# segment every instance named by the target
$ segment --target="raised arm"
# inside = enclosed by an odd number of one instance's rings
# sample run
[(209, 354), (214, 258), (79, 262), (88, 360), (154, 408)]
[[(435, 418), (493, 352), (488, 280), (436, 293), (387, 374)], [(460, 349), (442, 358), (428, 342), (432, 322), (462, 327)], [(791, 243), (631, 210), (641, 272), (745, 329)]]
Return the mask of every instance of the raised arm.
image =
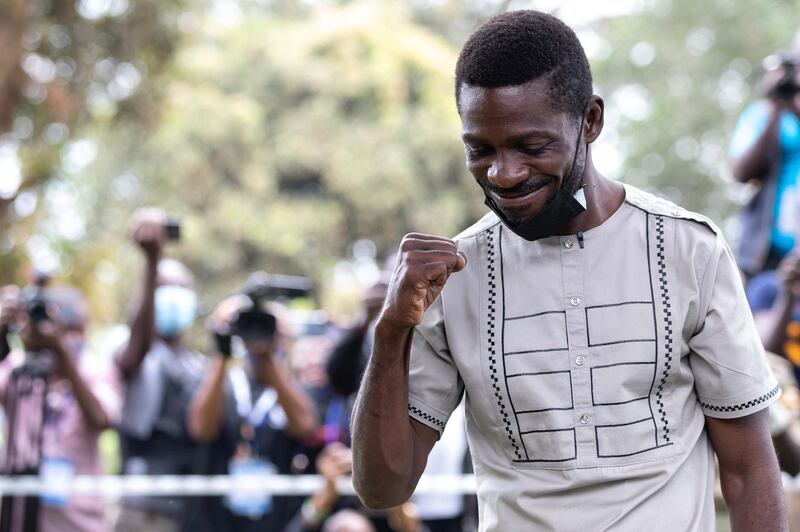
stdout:
[(754, 318), (760, 336), (765, 349), (774, 353), (785, 356), (784, 347), (787, 337), (787, 327), (792, 318), (797, 296), (800, 292), (800, 254), (793, 252), (783, 259), (778, 269), (779, 283), (777, 296), (771, 308), (754, 312)]
[(195, 441), (206, 442), (214, 440), (217, 436), (221, 427), (225, 401), (224, 390), (227, 357), (217, 353), (212, 359), (208, 365), (203, 381), (192, 399), (187, 412), (187, 426), (189, 434)]
[(734, 178), (738, 181), (744, 183), (753, 180), (760, 181), (768, 174), (773, 165), (779, 162), (780, 155), (779, 132), (781, 116), (786, 106), (779, 103), (770, 102), (770, 108), (768, 113), (766, 125), (761, 133), (751, 145), (733, 160), (732, 171)]
[(762, 81), (762, 92), (766, 95), (769, 107), (764, 128), (749, 146), (735, 157), (732, 167), (732, 173), (736, 180), (743, 183), (753, 180), (760, 181), (768, 175), (775, 164), (779, 164), (781, 155), (779, 138), (781, 117), (786, 112), (793, 112), (800, 116), (800, 112), (795, 101), (781, 96), (777, 88), (784, 76), (785, 71), (782, 67), (768, 72)]
[(768, 409), (763, 410), (741, 418), (727, 419), (706, 418), (708, 433), (719, 463), (720, 478), (723, 495), (730, 512), (731, 528), (733, 532), (770, 532), (789, 531), (777, 459), (769, 433)]
[(132, 377), (138, 370), (145, 356), (148, 352), (155, 338), (155, 291), (157, 286), (158, 266), (165, 239), (164, 224), (166, 217), (163, 212), (157, 209), (141, 209), (134, 217), (132, 235), (132, 240), (142, 249), (145, 259), (145, 264), (135, 309), (130, 324), (130, 338), (116, 359), (118, 366), (126, 378)]
[(24, 313), (20, 320), (21, 329), (19, 333), (26, 350), (31, 351), (49, 350), (55, 355), (57, 363), (58, 373), (69, 381), (74, 398), (79, 407), (88, 427), (98, 431), (104, 430), (110, 426), (110, 417), (97, 397), (91, 387), (91, 383), (87, 382), (79, 371), (73, 359), (79, 353), (71, 353), (64, 341), (63, 336), (64, 332), (55, 321), (48, 319), (35, 323)]
[(421, 234), (409, 234), (403, 240), (384, 306), (376, 326), (373, 352), (367, 367), (354, 411), (353, 428), (354, 484), (359, 496), (368, 507), (383, 509), (399, 505), (410, 497), (425, 467), (427, 457), (437, 438), (436, 431), (410, 418), (408, 414), (408, 381), (411, 340), (416, 326), (421, 322), (425, 311), (440, 294), (450, 274), (462, 270), (466, 264), (464, 256), (458, 253), (452, 240)]

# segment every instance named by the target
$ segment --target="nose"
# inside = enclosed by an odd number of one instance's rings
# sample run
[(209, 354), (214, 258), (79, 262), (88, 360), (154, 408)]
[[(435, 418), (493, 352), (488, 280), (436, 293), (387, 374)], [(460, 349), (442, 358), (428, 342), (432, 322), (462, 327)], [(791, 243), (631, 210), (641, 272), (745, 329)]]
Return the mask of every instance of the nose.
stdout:
[(526, 167), (518, 161), (510, 154), (499, 152), (488, 169), (487, 174), (487, 179), (493, 184), (501, 188), (510, 188), (524, 181), (528, 178), (528, 172)]

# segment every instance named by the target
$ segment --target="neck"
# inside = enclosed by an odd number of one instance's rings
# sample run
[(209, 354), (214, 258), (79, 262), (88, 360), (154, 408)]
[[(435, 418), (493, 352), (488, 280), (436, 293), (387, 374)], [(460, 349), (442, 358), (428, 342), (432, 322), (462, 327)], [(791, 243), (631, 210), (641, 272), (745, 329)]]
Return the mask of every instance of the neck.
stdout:
[(618, 182), (613, 181), (599, 174), (593, 166), (589, 152), (587, 156), (587, 160), (583, 178), (584, 190), (587, 206), (586, 210), (576, 216), (566, 224), (560, 234), (565, 235), (574, 234), (592, 229), (599, 226), (604, 222), (620, 207), (624, 200), (625, 194), (623, 185)]

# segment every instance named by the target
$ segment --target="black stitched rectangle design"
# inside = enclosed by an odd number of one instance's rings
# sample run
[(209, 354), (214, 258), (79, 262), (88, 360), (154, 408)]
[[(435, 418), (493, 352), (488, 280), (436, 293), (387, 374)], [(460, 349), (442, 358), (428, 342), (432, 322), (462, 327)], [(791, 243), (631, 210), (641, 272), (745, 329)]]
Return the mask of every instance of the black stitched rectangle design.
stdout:
[(511, 398), (517, 414), (529, 412), (543, 412), (558, 409), (571, 409), (573, 405), (570, 372), (565, 371), (549, 372), (527, 373), (512, 375), (507, 375), (507, 381)]
[(535, 456), (536, 460), (528, 460), (534, 462), (565, 462), (577, 459), (577, 449), (576, 432), (574, 428), (566, 428), (564, 429), (542, 430), (534, 430), (521, 433), (522, 441), (531, 456)]
[(650, 394), (649, 388), (651, 383), (655, 362), (644, 362), (622, 363), (591, 367), (591, 379), (592, 405), (597, 406), (606, 406), (626, 404), (631, 402), (647, 400)]
[(597, 456), (603, 458), (616, 458), (636, 455), (656, 448), (658, 446), (642, 447), (642, 442), (652, 441), (653, 427), (653, 420), (650, 416), (630, 422), (595, 426), (595, 432), (597, 443)]
[[(587, 327), (587, 339), (589, 347), (601, 346), (635, 342), (655, 342), (652, 308), (652, 301), (631, 301), (610, 305), (587, 306), (585, 310)], [(625, 323), (625, 328), (619, 325)]]

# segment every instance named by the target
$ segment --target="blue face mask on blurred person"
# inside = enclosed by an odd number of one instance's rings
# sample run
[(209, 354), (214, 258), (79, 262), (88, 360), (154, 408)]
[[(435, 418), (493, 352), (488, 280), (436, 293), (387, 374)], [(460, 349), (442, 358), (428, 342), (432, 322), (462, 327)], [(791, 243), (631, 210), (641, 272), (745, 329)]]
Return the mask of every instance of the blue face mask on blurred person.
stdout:
[(158, 334), (168, 338), (175, 337), (189, 328), (192, 324), (196, 315), (197, 300), (196, 295), (192, 290), (178, 286), (168, 285), (157, 288), (155, 294), (155, 324)]

